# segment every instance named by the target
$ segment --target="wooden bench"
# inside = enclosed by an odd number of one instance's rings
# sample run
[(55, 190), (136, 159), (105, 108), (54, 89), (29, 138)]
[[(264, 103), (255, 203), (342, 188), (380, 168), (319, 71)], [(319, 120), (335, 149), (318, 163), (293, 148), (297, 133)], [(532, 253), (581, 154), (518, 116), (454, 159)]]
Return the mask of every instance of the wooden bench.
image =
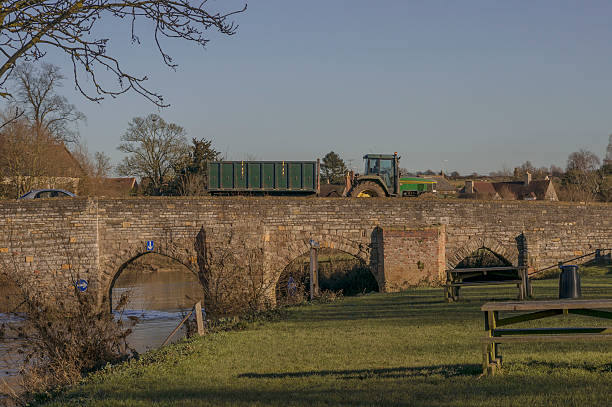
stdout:
[[(483, 305), (481, 309), (484, 313), (484, 323), (486, 335), (482, 340), (483, 346), (483, 374), (494, 374), (497, 369), (501, 368), (502, 360), (499, 347), (500, 343), (559, 342), (564, 341), (575, 342), (598, 341), (612, 340), (612, 328), (602, 327), (573, 327), (535, 328), (499, 328), (522, 322), (569, 314), (608, 319), (612, 319), (612, 312), (601, 309), (612, 309), (612, 299), (601, 299), (599, 300), (564, 300), (508, 302), (490, 302)], [(522, 312), (522, 314), (501, 318), (499, 312)]]
[(509, 267), (493, 267), (471, 268), (445, 270), (447, 275), (445, 289), (445, 297), (448, 303), (459, 299), (460, 289), (464, 287), (470, 287), (474, 288), (498, 285), (514, 285), (519, 289), (518, 298), (522, 300), (531, 295), (531, 286), (530, 286), (526, 268), (507, 266)]

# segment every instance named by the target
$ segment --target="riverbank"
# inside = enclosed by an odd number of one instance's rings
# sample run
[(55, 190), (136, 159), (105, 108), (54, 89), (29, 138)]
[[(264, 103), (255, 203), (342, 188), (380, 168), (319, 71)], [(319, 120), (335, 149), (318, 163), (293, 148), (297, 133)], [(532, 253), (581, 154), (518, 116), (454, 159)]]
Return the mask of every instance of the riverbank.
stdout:
[[(481, 378), (481, 352), (479, 340), (483, 330), (480, 306), (487, 299), (515, 298), (516, 289), (465, 290), (466, 300), (456, 303), (446, 304), (441, 289), (419, 288), (396, 294), (374, 294), (344, 299), (330, 304), (307, 305), (288, 309), (287, 319), (250, 325), (243, 331), (222, 332), (184, 342), (146, 354), (140, 359), (99, 372), (47, 405), (54, 406), (243, 406), (346, 406), (403, 405), (443, 406), (468, 405), (480, 406), (501, 405), (606, 405), (612, 396), (612, 348), (606, 343), (570, 344), (525, 344), (504, 346), (504, 368), (501, 375)], [(612, 291), (612, 275), (588, 275), (583, 280), (583, 295), (589, 298), (611, 297)], [(534, 282), (536, 299), (555, 298), (558, 281), (553, 279)], [(567, 325), (581, 324), (570, 315)]]

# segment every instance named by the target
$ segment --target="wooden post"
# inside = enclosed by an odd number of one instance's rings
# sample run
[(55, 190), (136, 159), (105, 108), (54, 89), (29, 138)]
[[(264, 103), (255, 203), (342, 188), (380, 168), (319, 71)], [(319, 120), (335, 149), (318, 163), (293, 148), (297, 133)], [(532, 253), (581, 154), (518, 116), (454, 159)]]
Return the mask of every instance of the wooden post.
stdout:
[[(483, 373), (486, 374), (494, 375), (497, 369), (501, 368), (501, 355), (499, 349), (499, 344), (492, 342), (488, 342), (483, 348)], [(484, 315), (485, 329), (489, 338), (494, 337), (493, 333), (497, 326), (497, 321), (499, 317), (498, 311), (485, 311)]]
[(451, 302), (453, 301), (452, 294), (452, 288), (451, 283), (452, 285), (452, 279), (451, 272), (450, 270), (446, 270), (446, 278), (445, 295), (446, 301), (450, 303)]
[(528, 272), (528, 268), (526, 267), (520, 267), (518, 270), (522, 282), (521, 285), (521, 290), (520, 299), (523, 300), (528, 298), (532, 296), (531, 281), (530, 283)]
[(531, 298), (533, 295), (532, 287), (531, 282), (529, 278), (529, 274), (528, 269), (526, 266), (524, 269), (525, 286), (525, 290), (526, 298)]
[(197, 326), (197, 331), (200, 336), (204, 335), (204, 325), (203, 321), (202, 312), (201, 302), (197, 302), (195, 305), (195, 311)]
[(310, 259), (310, 297), (311, 301), (315, 297), (319, 295), (318, 274), (318, 262), (317, 249), (318, 245), (315, 246), (316, 242), (311, 240)]

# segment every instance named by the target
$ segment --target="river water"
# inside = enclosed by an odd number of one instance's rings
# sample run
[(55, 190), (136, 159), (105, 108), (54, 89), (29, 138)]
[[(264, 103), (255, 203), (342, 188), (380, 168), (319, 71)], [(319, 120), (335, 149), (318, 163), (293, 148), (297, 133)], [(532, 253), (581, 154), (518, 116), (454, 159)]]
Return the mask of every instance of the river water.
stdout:
[[(135, 316), (140, 319), (139, 323), (134, 327), (133, 332), (127, 340), (140, 354), (149, 349), (159, 347), (184, 316), (190, 311), (195, 303), (203, 300), (203, 290), (196, 276), (188, 271), (174, 268), (147, 273), (141, 272), (123, 273), (116, 282), (113, 291), (113, 304), (116, 304), (123, 293), (127, 293), (129, 300), (123, 317)], [(182, 328), (173, 338), (173, 342), (184, 336), (185, 332)]]
[[(115, 283), (113, 290), (113, 304), (116, 304), (123, 293), (127, 293), (129, 300), (122, 317), (135, 316), (139, 318), (139, 323), (133, 328), (133, 332), (128, 338), (128, 343), (139, 353), (159, 347), (170, 333), (192, 308), (195, 302), (202, 300), (203, 296), (202, 288), (196, 276), (181, 265), (165, 264), (161, 267), (141, 267), (137, 264), (125, 269)], [(20, 359), (16, 349), (20, 344), (16, 338), (8, 336), (0, 339), (0, 386), (3, 379), (13, 383), (18, 369)], [(18, 324), (19, 320), (0, 311), (0, 323)], [(172, 342), (176, 341), (185, 336), (185, 331), (182, 329), (174, 335)], [(0, 298), (6, 298), (3, 292), (0, 286)]]

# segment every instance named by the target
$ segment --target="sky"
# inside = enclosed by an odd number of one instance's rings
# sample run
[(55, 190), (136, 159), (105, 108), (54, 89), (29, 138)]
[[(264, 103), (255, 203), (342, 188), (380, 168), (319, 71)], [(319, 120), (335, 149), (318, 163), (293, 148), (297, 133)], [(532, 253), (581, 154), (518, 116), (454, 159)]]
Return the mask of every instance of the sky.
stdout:
[[(90, 151), (105, 151), (117, 164), (123, 156), (116, 148), (131, 118), (155, 113), (186, 128), (188, 137), (207, 138), (228, 159), (291, 160), (313, 160), (335, 150), (352, 168), (361, 169), (364, 153), (400, 153), (402, 167), (412, 170), (458, 171), (463, 174), (482, 173), (515, 167), (529, 159), (535, 166), (565, 166), (569, 153), (585, 147), (603, 158), (612, 126), (612, 1), (465, 1), (258, 0), (248, 2), (247, 11), (233, 17), (239, 27), (235, 35), (228, 37), (212, 32), (206, 49), (182, 41), (166, 41), (167, 49), (179, 66), (175, 71), (165, 66), (151, 41), (151, 32), (145, 24), (136, 25), (141, 45), (129, 42), (129, 25), (107, 18), (99, 31), (110, 38), (108, 48), (131, 72), (149, 77), (147, 87), (163, 94), (170, 107), (161, 109), (135, 93), (96, 103), (83, 99), (68, 80), (61, 92), (87, 116), (87, 121), (79, 130)], [(205, 4), (214, 11), (233, 10), (245, 4), (235, 0), (210, 0)], [(65, 57), (51, 50), (46, 60), (60, 66), (68, 77), (71, 69)]]

